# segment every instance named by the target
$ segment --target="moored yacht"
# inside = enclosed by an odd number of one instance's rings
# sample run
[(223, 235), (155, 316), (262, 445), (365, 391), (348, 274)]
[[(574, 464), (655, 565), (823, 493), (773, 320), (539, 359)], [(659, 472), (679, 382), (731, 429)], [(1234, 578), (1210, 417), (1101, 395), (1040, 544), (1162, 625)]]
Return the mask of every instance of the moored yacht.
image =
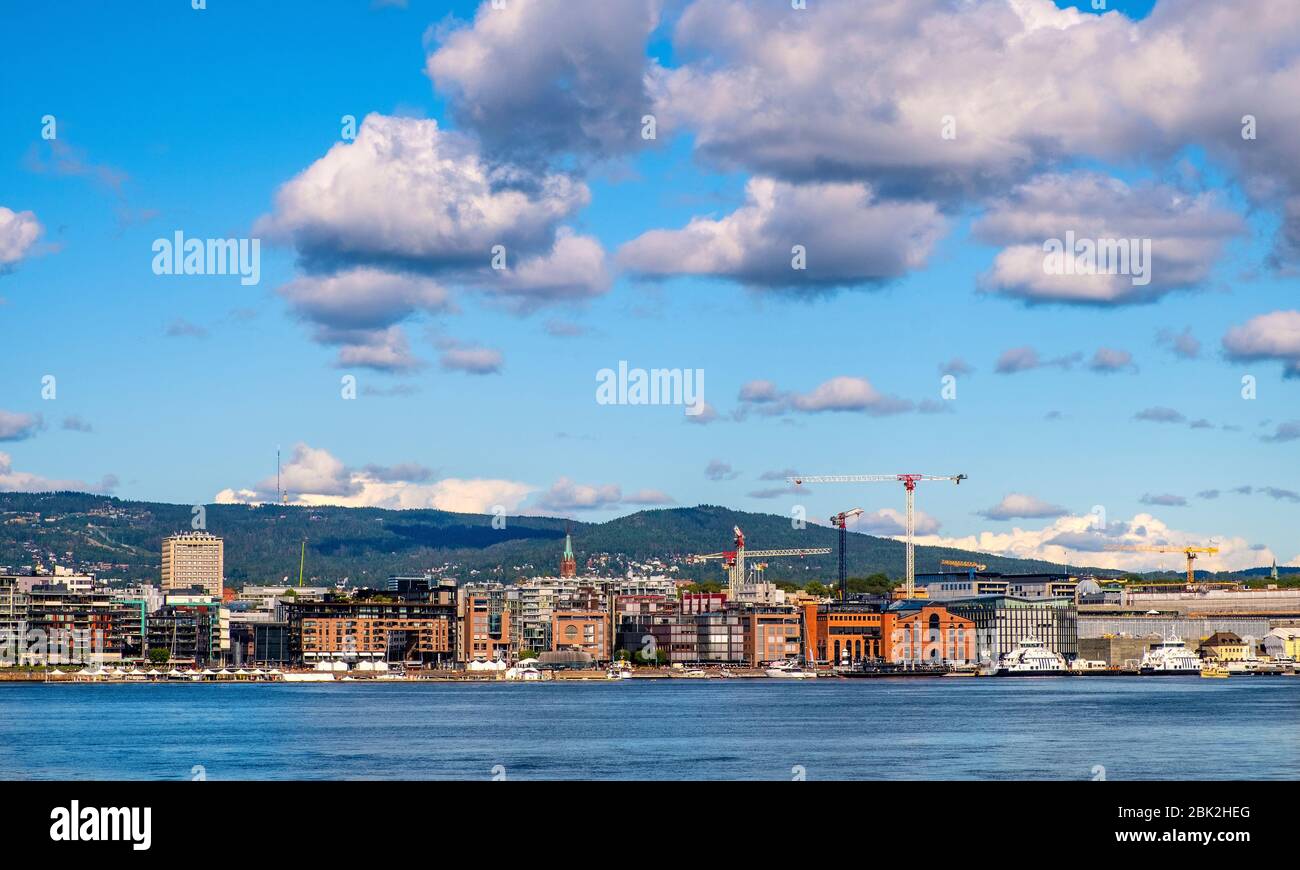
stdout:
[(1175, 637), (1153, 645), (1144, 655), (1139, 668), (1140, 675), (1199, 675), (1203, 663), (1197, 654), (1187, 649), (1184, 641)]
[(816, 672), (802, 668), (795, 661), (786, 661), (773, 664), (765, 670), (766, 677), (782, 679), (799, 679), (816, 678)]
[(1002, 656), (995, 674), (997, 676), (1035, 676), (1066, 675), (1070, 673), (1065, 661), (1059, 654), (1047, 648), (1043, 642), (1030, 638), (1025, 638), (1019, 646)]

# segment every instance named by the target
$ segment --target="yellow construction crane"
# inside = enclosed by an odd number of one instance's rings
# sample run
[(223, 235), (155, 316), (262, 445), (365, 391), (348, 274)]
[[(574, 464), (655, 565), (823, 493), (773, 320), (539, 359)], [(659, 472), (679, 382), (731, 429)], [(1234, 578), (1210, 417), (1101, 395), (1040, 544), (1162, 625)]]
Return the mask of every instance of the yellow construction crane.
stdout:
[(1187, 562), (1187, 586), (1195, 585), (1194, 568), (1194, 563), (1199, 554), (1213, 555), (1219, 553), (1219, 548), (1211, 546), (1205, 547), (1151, 546), (1138, 545), (1136, 546), (1109, 546), (1106, 550), (1113, 551), (1138, 552), (1180, 552), (1185, 554)]
[(969, 561), (947, 560), (941, 560), (941, 566), (947, 566), (968, 568), (978, 571), (982, 571), (986, 570), (987, 566), (979, 563)]

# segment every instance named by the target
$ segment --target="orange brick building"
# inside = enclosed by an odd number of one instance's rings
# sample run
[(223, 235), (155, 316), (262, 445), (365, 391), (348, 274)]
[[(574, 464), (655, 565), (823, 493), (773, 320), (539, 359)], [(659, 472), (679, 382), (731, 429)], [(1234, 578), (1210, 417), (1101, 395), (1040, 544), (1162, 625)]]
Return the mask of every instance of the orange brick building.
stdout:
[(503, 596), (489, 593), (471, 593), (464, 594), (461, 636), (462, 640), (462, 655), (466, 661), (482, 660), (489, 661), (498, 660), (509, 661), (511, 657), (510, 611), (504, 604)]
[(972, 620), (949, 613), (942, 605), (913, 600), (908, 608), (883, 613), (884, 642), (886, 649), (886, 661), (893, 663), (924, 664), (967, 663), (977, 661), (975, 624)]
[(588, 653), (597, 661), (609, 661), (611, 657), (609, 630), (609, 615), (599, 610), (557, 610), (552, 615), (552, 648), (557, 651), (574, 650)]
[(972, 621), (949, 613), (943, 605), (920, 599), (915, 600), (881, 611), (870, 605), (838, 604), (806, 604), (803, 609), (810, 659), (835, 664), (868, 660), (888, 663), (931, 663), (976, 661), (975, 629)]

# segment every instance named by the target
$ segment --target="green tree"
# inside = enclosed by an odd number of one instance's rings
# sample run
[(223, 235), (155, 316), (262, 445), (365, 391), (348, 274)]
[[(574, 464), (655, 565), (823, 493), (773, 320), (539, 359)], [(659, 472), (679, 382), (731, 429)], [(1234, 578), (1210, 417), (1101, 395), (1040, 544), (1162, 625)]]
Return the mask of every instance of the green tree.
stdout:
[(897, 584), (884, 573), (875, 573), (865, 577), (853, 577), (847, 578), (846, 584), (848, 592), (852, 594), (887, 594)]
[(159, 665), (167, 663), (170, 658), (170, 654), (168, 650), (163, 648), (151, 648), (148, 653), (148, 658), (151, 664)]

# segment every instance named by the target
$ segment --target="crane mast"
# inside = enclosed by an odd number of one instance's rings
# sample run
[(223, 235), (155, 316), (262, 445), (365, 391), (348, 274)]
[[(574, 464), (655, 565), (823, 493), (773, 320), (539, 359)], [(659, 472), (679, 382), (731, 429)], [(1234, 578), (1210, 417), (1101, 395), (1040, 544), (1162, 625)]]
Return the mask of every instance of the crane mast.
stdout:
[(844, 601), (847, 597), (847, 573), (846, 556), (847, 534), (847, 520), (861, 515), (864, 511), (860, 508), (854, 508), (848, 511), (841, 512), (831, 517), (830, 522), (839, 530), (838, 541), (839, 545), (838, 566), (838, 576), (840, 600)]

